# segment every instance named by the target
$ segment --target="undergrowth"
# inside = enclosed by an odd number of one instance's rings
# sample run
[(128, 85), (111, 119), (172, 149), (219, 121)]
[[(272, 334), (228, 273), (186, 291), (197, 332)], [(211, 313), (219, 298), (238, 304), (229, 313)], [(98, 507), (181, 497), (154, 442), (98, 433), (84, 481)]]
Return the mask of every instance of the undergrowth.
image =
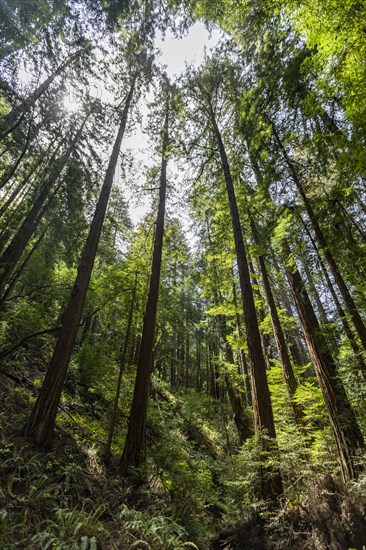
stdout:
[[(199, 549), (302, 550), (362, 549), (361, 540), (366, 540), (366, 482), (362, 479), (356, 484), (345, 485), (326, 472), (330, 470), (336, 476), (337, 472), (331, 440), (323, 419), (306, 445), (298, 443), (303, 439), (293, 422), (278, 422), (279, 453), (267, 457), (271, 464), (280, 468), (285, 485), (285, 498), (276, 509), (270, 510), (258, 493), (260, 460), (254, 439), (249, 439), (239, 450), (229, 405), (201, 394), (198, 400), (196, 390), (187, 389), (171, 393), (165, 384), (153, 379), (148, 422), (149, 453), (144, 486), (136, 489), (118, 476), (118, 462), (123, 446), (127, 423), (126, 404), (122, 401), (118, 428), (112, 449), (112, 462), (107, 468), (102, 460), (109, 411), (108, 402), (96, 392), (81, 390), (66, 391), (62, 400), (52, 452), (40, 452), (19, 435), (37, 391), (32, 385), (32, 378), (28, 372), (22, 385), (0, 374), (2, 405), (0, 416), (1, 436), (0, 459), (0, 549), (5, 550), (22, 549), (39, 550), (150, 549), (155, 550), (193, 548)], [(311, 395), (304, 392), (298, 397), (313, 410), (317, 405)], [(275, 416), (282, 405), (281, 387), (273, 396)], [(271, 374), (274, 386), (278, 374), (275, 366)]]

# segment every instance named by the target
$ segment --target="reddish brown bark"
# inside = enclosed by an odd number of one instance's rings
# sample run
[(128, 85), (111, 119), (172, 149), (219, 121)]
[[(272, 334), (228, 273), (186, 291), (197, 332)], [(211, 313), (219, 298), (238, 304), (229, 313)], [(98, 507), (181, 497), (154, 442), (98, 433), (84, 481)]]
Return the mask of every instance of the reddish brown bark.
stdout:
[(134, 391), (127, 434), (124, 448), (120, 463), (120, 472), (127, 475), (133, 468), (143, 465), (146, 459), (146, 432), (147, 414), (150, 385), (150, 378), (152, 370), (152, 358), (155, 335), (156, 320), (160, 281), (161, 263), (163, 243), (166, 196), (167, 180), (166, 176), (167, 164), (167, 150), (169, 142), (168, 132), (169, 112), (169, 105), (167, 104), (163, 131), (159, 202), (156, 224), (151, 272), (140, 347)]
[[(287, 268), (287, 276), (298, 312), (318, 381), (322, 391), (335, 439), (342, 476), (345, 481), (357, 477), (358, 469), (356, 462), (357, 457), (364, 444), (362, 435), (354, 413), (350, 405), (343, 385), (337, 374), (336, 364), (329, 350), (327, 342), (322, 332), (300, 274), (296, 266), (292, 269)], [(285, 242), (284, 247), (284, 254), (287, 259), (291, 256), (291, 250)]]
[[(294, 398), (298, 385), (293, 369), (289, 353), (279, 317), (268, 275), (264, 256), (261, 254), (258, 258), (263, 286), (267, 303), (269, 308), (272, 327), (273, 332), (279, 357), (282, 367), (283, 374), (290, 398), (291, 403), (297, 423), (301, 424), (303, 420), (303, 412), (301, 408), (296, 402)], [(250, 214), (250, 223), (254, 242), (257, 246), (261, 244), (256, 225)]]
[(282, 142), (274, 125), (272, 123), (272, 128), (273, 134), (282, 153), (284, 159), (287, 165), (293, 180), (303, 201), (307, 213), (311, 222), (321, 250), (330, 269), (341, 294), (347, 309), (364, 348), (366, 350), (366, 327), (361, 317), (351, 294), (342, 276), (338, 266), (330, 249), (324, 234), (320, 226), (311, 204), (306, 194), (299, 177), (296, 166), (289, 156)]
[(347, 319), (346, 314), (337, 295), (325, 265), (323, 261), (317, 246), (306, 224), (300, 215), (300, 218), (308, 235), (314, 249), (317, 255), (318, 261), (322, 271), (329, 290), (332, 296), (338, 314), (343, 326), (344, 331), (349, 341), (357, 362), (358, 367), (363, 376), (366, 377), (366, 365), (362, 356), (362, 352), (352, 331)]
[(61, 331), (38, 398), (24, 429), (24, 434), (35, 441), (38, 446), (49, 447), (52, 442), (57, 411), (63, 387), (75, 341), (83, 309), (101, 233), (122, 141), (126, 126), (127, 118), (134, 90), (135, 79), (134, 79), (125, 103), (120, 125), (114, 145), (87, 239), (80, 261), (76, 278), (63, 319)]
[[(250, 277), (248, 263), (242, 233), (241, 226), (230, 168), (223, 142), (215, 117), (213, 110), (210, 106), (210, 113), (211, 121), (214, 132), (224, 174), (229, 203), (239, 275), (240, 286), (243, 304), (246, 333), (251, 370), (252, 393), (254, 420), (254, 429), (261, 442), (261, 431), (266, 431), (268, 436), (275, 442), (276, 435), (271, 400), (266, 373), (266, 366), (261, 344), (261, 340)], [(283, 493), (282, 482), (278, 471), (272, 470), (261, 476), (263, 498), (273, 498)]]

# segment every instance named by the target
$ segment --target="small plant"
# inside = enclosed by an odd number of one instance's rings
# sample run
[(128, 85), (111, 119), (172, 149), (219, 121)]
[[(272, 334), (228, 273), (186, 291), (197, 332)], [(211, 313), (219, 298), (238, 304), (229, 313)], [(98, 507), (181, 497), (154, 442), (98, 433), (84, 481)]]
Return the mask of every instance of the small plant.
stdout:
[(194, 543), (183, 540), (187, 538), (187, 531), (172, 519), (161, 515), (151, 515), (146, 512), (142, 512), (129, 508), (124, 504), (120, 510), (119, 516), (123, 523), (123, 527), (132, 541), (129, 548), (147, 548), (151, 550), (158, 550), (162, 548), (169, 550), (181, 550), (185, 548), (189, 548), (198, 549)]
[(96, 550), (98, 543), (103, 547), (107, 541), (108, 537), (108, 531), (98, 519), (104, 511), (104, 507), (100, 507), (88, 512), (83, 509), (76, 507), (72, 509), (62, 508), (55, 510), (55, 520), (47, 520), (41, 524), (40, 532), (33, 536), (31, 539), (32, 548), (37, 548), (37, 544), (42, 546), (43, 550), (51, 548), (54, 550), (78, 550), (82, 549), (89, 550)]

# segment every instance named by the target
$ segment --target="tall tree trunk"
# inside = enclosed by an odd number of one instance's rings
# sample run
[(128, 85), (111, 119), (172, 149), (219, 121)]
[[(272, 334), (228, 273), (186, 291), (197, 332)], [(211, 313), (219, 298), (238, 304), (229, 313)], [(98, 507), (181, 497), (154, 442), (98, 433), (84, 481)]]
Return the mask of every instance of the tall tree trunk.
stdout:
[(343, 205), (339, 199), (334, 201), (338, 207), (341, 215), (344, 221), (344, 224), (346, 227), (350, 236), (349, 238), (353, 245), (357, 246), (359, 243), (355, 238), (352, 231), (352, 227), (357, 231), (363, 242), (366, 242), (366, 235), (363, 229), (356, 220), (352, 213), (348, 212), (347, 208)]
[[(243, 349), (239, 348), (239, 356), (242, 372), (245, 390), (245, 394), (246, 402), (249, 406), (252, 406), (251, 386), (249, 373), (248, 366)], [(240, 316), (238, 310), (238, 304), (236, 286), (235, 278), (233, 273), (233, 297), (234, 305), (236, 313), (236, 322), (239, 339), (244, 337), (242, 328)]]
[(112, 442), (114, 433), (120, 395), (121, 389), (122, 377), (125, 369), (127, 352), (132, 324), (134, 308), (135, 308), (135, 300), (137, 285), (137, 274), (136, 272), (133, 291), (131, 301), (125, 337), (120, 351), (119, 362), (119, 371), (116, 390), (110, 422), (108, 437), (104, 453), (104, 458), (107, 463), (109, 462)]
[[(300, 333), (300, 327), (289, 330), (287, 334), (287, 339), (291, 353), (293, 359), (298, 366), (303, 366), (310, 362), (310, 358), (309, 357), (302, 337)], [(287, 293), (287, 289), (283, 288), (280, 293), (280, 300), (281, 304), (284, 308), (288, 317), (294, 318), (294, 314), (291, 303), (289, 297)]]
[(41, 155), (39, 157), (26, 174), (23, 179), (16, 184), (11, 186), (8, 193), (8, 197), (5, 201), (0, 208), (0, 218), (4, 215), (15, 200), (21, 192), (25, 190), (28, 183), (33, 177), (34, 182), (42, 171), (42, 165), (46, 162), (50, 165), (55, 157), (55, 156), (64, 140), (61, 140), (61, 143), (57, 146), (55, 151), (50, 155), (49, 159), (47, 159), (49, 153), (57, 140), (55, 137), (50, 143), (47, 148), (45, 152)]
[[(269, 309), (272, 327), (279, 356), (282, 367), (283, 374), (290, 398), (291, 403), (297, 423), (301, 424), (303, 420), (303, 412), (301, 408), (296, 402), (294, 398), (298, 385), (294, 372), (278, 313), (268, 275), (264, 256), (261, 253), (258, 258), (264, 291)], [(254, 242), (257, 246), (261, 245), (260, 239), (256, 225), (250, 213), (250, 224)]]
[[(250, 428), (248, 420), (243, 407), (243, 403), (239, 391), (234, 386), (227, 372), (225, 374), (225, 382), (236, 426), (238, 433), (240, 446), (250, 437)], [(223, 315), (218, 315), (218, 321), (222, 343), (227, 363), (233, 365), (235, 364), (233, 351), (227, 340), (228, 333), (226, 321)], [(222, 301), (219, 289), (215, 288), (214, 291), (214, 296), (215, 306), (218, 306)]]
[[(254, 429), (259, 441), (264, 445), (264, 441), (260, 436), (263, 429), (274, 442), (276, 435), (270, 395), (266, 373), (266, 366), (262, 348), (260, 335), (249, 271), (248, 263), (242, 233), (240, 221), (231, 173), (228, 160), (220, 132), (217, 125), (213, 109), (210, 106), (210, 115), (224, 174), (229, 203), (236, 253), (243, 306), (247, 341), (251, 370), (252, 391), (254, 420)], [(262, 493), (265, 498), (274, 498), (282, 493), (282, 483), (279, 471), (271, 470), (268, 477), (262, 474)]]
[(40, 158), (23, 179), (12, 191), (4, 203), (0, 206), (0, 218), (4, 215), (15, 200), (21, 192), (25, 187), (34, 174), (36, 179), (42, 170), (42, 166), (36, 173), (37, 168), (42, 164), (42, 158)]
[(176, 388), (178, 382), (177, 363), (177, 355), (176, 338), (175, 329), (173, 335), (172, 333), (171, 342), (170, 367), (170, 386), (171, 390), (175, 388)]
[(16, 172), (22, 160), (26, 154), (31, 140), (31, 136), (34, 140), (36, 134), (39, 130), (33, 133), (33, 137), (32, 132), (33, 120), (30, 120), (29, 126), (27, 134), (25, 143), (21, 152), (17, 160), (9, 167), (10, 169), (5, 173), (1, 179), (0, 184), (0, 189), (2, 189), (10, 180)]
[(11, 241), (0, 258), (0, 296), (3, 294), (5, 287), (11, 276), (15, 268), (18, 261), (23, 253), (41, 218), (40, 214), (44, 212), (44, 204), (49, 196), (53, 187), (58, 179), (61, 171), (62, 171), (75, 148), (84, 128), (87, 118), (91, 115), (89, 113), (64, 154), (60, 162), (57, 166), (57, 170), (53, 170), (53, 174), (49, 178), (43, 186), (36, 200)]
[[(233, 385), (229, 374), (225, 371), (225, 382), (231, 407), (239, 438), (239, 444), (243, 445), (246, 440), (250, 437), (250, 428), (247, 416), (246, 416), (240, 391)], [(228, 332), (226, 320), (224, 315), (218, 315), (218, 324), (226, 361), (231, 365), (235, 365), (233, 351), (227, 340)], [(214, 282), (213, 289), (213, 293), (214, 303), (216, 307), (223, 303), (222, 296), (219, 287), (219, 279), (215, 263), (213, 263)], [(208, 229), (208, 238), (211, 245), (209, 230)]]
[(323, 254), (329, 266), (335, 281), (344, 300), (346, 306), (364, 348), (366, 350), (366, 328), (355, 303), (342, 276), (340, 271), (331, 251), (328, 246), (327, 241), (303, 187), (298, 174), (296, 166), (290, 158), (281, 140), (275, 127), (271, 121), (273, 134), (282, 153), (284, 159), (288, 167), (294, 182), (302, 199), (316, 236)]
[(154, 243), (151, 273), (142, 334), (134, 391), (127, 434), (124, 448), (120, 463), (120, 472), (127, 475), (130, 469), (144, 464), (146, 459), (146, 430), (147, 414), (150, 384), (150, 378), (152, 370), (152, 355), (154, 342), (159, 291), (164, 228), (167, 180), (166, 176), (167, 166), (167, 153), (169, 142), (168, 130), (169, 116), (169, 100), (167, 101), (162, 141), (161, 175), (160, 179), (159, 202)]
[(211, 362), (211, 390), (210, 395), (215, 399), (221, 399), (222, 393), (222, 388), (221, 383), (219, 379), (219, 374), (217, 366), (215, 359)]
[[(305, 336), (318, 381), (322, 391), (336, 443), (342, 476), (345, 481), (357, 477), (358, 471), (356, 460), (361, 448), (363, 448), (363, 438), (354, 413), (349, 403), (345, 390), (341, 381), (337, 376), (336, 365), (330, 353), (326, 339), (323, 335), (300, 274), (296, 266), (292, 269), (286, 266), (286, 273), (298, 311)], [(291, 257), (291, 251), (287, 243), (283, 245), (284, 259)]]
[(134, 90), (135, 82), (134, 78), (124, 106), (120, 125), (114, 145), (89, 232), (79, 265), (77, 275), (62, 322), (62, 326), (50, 364), (37, 400), (24, 429), (24, 434), (35, 441), (40, 447), (49, 447), (52, 442), (57, 411), (63, 387), (75, 341), (83, 309), (102, 229), (122, 141), (126, 126), (127, 118)]
[(8, 287), (4, 293), (0, 298), (0, 310), (3, 309), (4, 305), (15, 286), (21, 275), (28, 263), (30, 259), (41, 243), (46, 233), (47, 228), (43, 230), (43, 231), (19, 267), (18, 267), (9, 283)]
[(8, 134), (15, 130), (21, 121), (25, 113), (30, 110), (34, 106), (36, 102), (45, 92), (48, 89), (55, 79), (58, 76), (80, 55), (81, 51), (78, 51), (62, 62), (60, 66), (32, 93), (0, 120), (0, 139), (4, 138)]
[[(23, 189), (22, 196), (8, 218), (6, 220), (6, 226), (0, 235), (0, 239), (2, 242), (0, 246), (0, 250), (5, 249), (12, 235), (14, 227), (13, 226), (20, 226), (23, 216), (21, 212), (18, 220), (16, 220), (19, 209), (21, 211), (23, 205), (28, 195), (30, 195), (32, 188), (32, 184), (27, 188)], [(57, 180), (52, 183), (46, 204), (43, 204), (36, 216), (36, 218), (33, 223), (33, 232), (34, 232), (43, 216), (50, 206), (61, 185), (62, 180), (54, 187)], [(51, 171), (46, 169), (44, 175), (49, 180), (56, 172), (56, 171), (53, 165), (62, 165), (63, 156), (58, 162), (56, 156), (65, 140), (62, 140), (59, 144), (49, 160), (48, 165), (52, 167)], [(41, 168), (34, 176), (32, 183), (36, 182), (43, 169)], [(27, 213), (23, 221), (24, 221), (29, 213)], [(41, 194), (43, 188), (41, 186)]]
[(199, 391), (201, 388), (201, 343), (200, 332), (199, 329), (196, 333), (196, 389)]
[[(254, 296), (256, 296), (260, 304), (264, 303), (261, 293), (256, 272), (249, 251), (247, 251), (248, 256), (248, 260), (250, 272), (250, 276), (253, 283), (254, 289)], [(270, 359), (271, 361), (271, 338), (269, 334), (261, 332), (261, 338), (265, 361), (267, 370), (270, 370), (271, 366)], [(259, 306), (257, 309), (259, 322), (261, 323), (265, 320), (266, 314), (262, 306)]]
[(186, 337), (185, 346), (186, 344), (185, 361), (185, 387), (188, 388), (189, 386), (189, 378), (190, 358), (190, 337), (188, 319), (187, 320), (186, 331), (187, 329)]
[(336, 357), (338, 356), (338, 343), (333, 328), (329, 331), (329, 321), (326, 312), (322, 303), (311, 272), (308, 266), (306, 258), (303, 258), (301, 263), (306, 276), (307, 283), (308, 285), (310, 298), (315, 302), (318, 313), (318, 317), (320, 321), (320, 325), (322, 326), (322, 331), (325, 337), (327, 338), (329, 347), (332, 354)]
[(349, 341), (355, 356), (359, 370), (365, 378), (366, 376), (366, 365), (362, 355), (362, 351), (359, 346), (350, 326), (348, 322), (346, 314), (341, 304), (328, 273), (328, 271), (323, 261), (318, 248), (305, 222), (301, 216), (299, 216), (303, 224), (318, 258), (318, 261), (322, 271), (329, 290), (332, 296), (338, 314), (343, 326), (344, 331)]
[(205, 348), (205, 352), (206, 378), (206, 396), (210, 395), (210, 377), (211, 379), (210, 372), (210, 359), (209, 352), (210, 354), (209, 345), (207, 340), (207, 336), (206, 335)]
[[(297, 336), (295, 329), (289, 333), (288, 344), (294, 360), (296, 364), (300, 366), (307, 363), (308, 359), (306, 355), (306, 351), (302, 343), (301, 339)], [(259, 164), (256, 158), (252, 153), (249, 146), (247, 139), (244, 139), (244, 145), (247, 152), (253, 173), (259, 187), (261, 187), (263, 183), (263, 178), (261, 169)], [(288, 316), (292, 317), (293, 316), (290, 303), (287, 297), (286, 292), (283, 292), (283, 299), (286, 303), (285, 305)]]

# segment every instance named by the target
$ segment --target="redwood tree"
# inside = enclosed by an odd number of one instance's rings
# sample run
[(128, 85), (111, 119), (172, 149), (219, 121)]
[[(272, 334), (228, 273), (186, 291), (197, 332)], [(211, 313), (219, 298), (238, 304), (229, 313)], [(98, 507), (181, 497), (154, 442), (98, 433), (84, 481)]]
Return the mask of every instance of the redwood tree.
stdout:
[(153, 363), (153, 349), (155, 338), (156, 319), (159, 293), (163, 241), (167, 183), (167, 169), (169, 142), (169, 128), (170, 96), (169, 83), (165, 91), (167, 95), (165, 109), (165, 116), (162, 134), (161, 153), (161, 165), (159, 195), (159, 199), (150, 279), (145, 312), (138, 360), (136, 377), (127, 434), (124, 448), (120, 463), (120, 472), (127, 475), (133, 467), (142, 466), (146, 459), (146, 432), (147, 414), (151, 375)]
[(292, 256), (288, 243), (284, 240), (283, 251), (286, 267), (286, 272), (305, 336), (312, 362), (321, 388), (336, 442), (339, 462), (343, 479), (347, 481), (357, 476), (359, 469), (357, 462), (357, 457), (364, 445), (363, 437), (357, 422), (355, 414), (351, 407), (342, 382), (337, 373), (336, 364), (329, 350), (328, 344), (322, 332), (300, 273)]
[(123, 137), (125, 131), (127, 119), (135, 87), (136, 76), (134, 74), (122, 113), (119, 128), (97, 204), (87, 239), (78, 268), (78, 272), (63, 319), (62, 326), (51, 361), (48, 367), (46, 375), (37, 400), (29, 418), (24, 428), (24, 434), (35, 441), (38, 446), (49, 447), (52, 442), (57, 411), (63, 387), (75, 341), (83, 309), (105, 216)]

